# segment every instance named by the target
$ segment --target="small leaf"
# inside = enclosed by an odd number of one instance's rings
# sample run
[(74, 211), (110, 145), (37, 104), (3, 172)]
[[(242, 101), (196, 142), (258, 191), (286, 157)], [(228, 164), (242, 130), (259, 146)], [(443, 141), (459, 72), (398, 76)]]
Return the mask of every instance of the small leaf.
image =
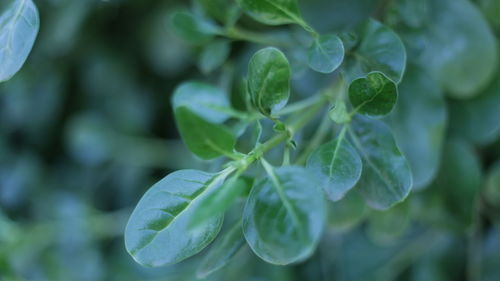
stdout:
[(329, 116), (331, 120), (339, 124), (343, 124), (348, 123), (351, 121), (351, 117), (347, 111), (347, 110), (346, 106), (343, 100), (338, 99), (336, 102), (335, 106), (329, 112)]
[(397, 146), (390, 130), (385, 124), (380, 121), (361, 117), (353, 118), (353, 132), (351, 134), (353, 141), (363, 160), (363, 171), (357, 186), (367, 202), (372, 208), (379, 209), (387, 209), (404, 200), (408, 195), (412, 186), (412, 177), (408, 162), (402, 154)]
[(259, 183), (252, 189), (245, 207), (243, 218), (243, 229), (246, 240), (257, 256), (270, 263), (283, 265), (304, 260), (313, 253), (321, 237), (326, 218), (325, 205), (322, 193), (315, 180), (305, 168), (290, 166), (284, 166), (270, 172), (270, 176)]
[(253, 105), (262, 113), (266, 115), (270, 115), (274, 111), (281, 109), (286, 105), (290, 94), (290, 87), (291, 71), (289, 63), (284, 54), (280, 50), (270, 47), (258, 51), (251, 59), (249, 65), (248, 90)]
[(213, 240), (220, 230), (223, 220), (223, 216), (216, 216), (198, 227), (195, 232), (189, 231), (188, 225), (195, 210), (203, 207), (198, 204), (200, 198), (208, 191), (219, 186), (229, 173), (228, 171), (217, 174), (212, 174), (194, 170), (181, 170), (170, 174), (150, 188), (141, 199), (131, 215), (125, 230), (125, 243), (127, 250), (139, 264), (150, 266), (160, 266), (177, 263), (199, 252)]
[(334, 140), (318, 147), (310, 156), (307, 162), (307, 166), (318, 178), (322, 179), (322, 187), (326, 192), (331, 201), (336, 201), (342, 199), (349, 190), (355, 186), (361, 175), (362, 167), (362, 163), (359, 155), (353, 147), (348, 142), (343, 133)]
[(38, 11), (34, 3), (30, 0), (14, 0), (7, 4), (1, 4), (5, 8), (0, 11), (0, 82), (8, 80), (21, 69), (29, 54), (33, 46), (39, 30), (39, 16)]
[(343, 60), (344, 56), (344, 46), (341, 39), (335, 35), (320, 35), (313, 43), (308, 52), (308, 58), (310, 67), (314, 70), (321, 73), (330, 73), (337, 69), (341, 64)]
[(209, 193), (201, 200), (200, 204), (203, 208), (194, 213), (191, 223), (191, 226), (196, 227), (211, 219), (212, 217), (223, 214), (235, 201), (240, 195), (247, 193), (251, 188), (253, 184), (253, 179), (248, 178), (237, 175), (235, 175), (218, 188), (213, 190)]
[(199, 16), (196, 16), (191, 13), (187, 11), (180, 11), (174, 13), (171, 19), (173, 28), (176, 34), (188, 42), (195, 44), (203, 44), (208, 42), (212, 39), (214, 35), (218, 33), (219, 29), (215, 24)]
[(189, 149), (192, 152), (202, 159), (212, 159), (220, 156), (233, 154), (233, 149), (236, 141), (234, 135), (227, 129), (221, 125), (211, 123), (207, 121), (191, 111), (187, 106), (179, 106), (175, 111), (176, 122), (182, 138)]
[(201, 55), (199, 64), (202, 71), (207, 74), (213, 71), (222, 65), (227, 59), (229, 55), (231, 46), (227, 40), (216, 40), (211, 43), (205, 47)]
[(396, 103), (398, 95), (396, 85), (383, 74), (379, 72), (372, 72), (365, 77), (356, 79), (350, 84), (348, 92), (349, 92), (349, 99), (356, 112), (371, 116), (383, 116), (390, 113)]
[(192, 112), (210, 122), (217, 123), (221, 123), (225, 121), (229, 118), (229, 115), (224, 112), (220, 109), (230, 108), (230, 104), (228, 98), (224, 92), (224, 91), (205, 83), (190, 81), (191, 82), (186, 82), (177, 87), (172, 98), (172, 102), (174, 110), (181, 106), (185, 106)]
[(225, 24), (231, 25), (238, 17), (239, 13), (239, 8), (236, 3), (232, 0), (198, 0), (198, 1), (209, 16), (212, 17)]
[(400, 83), (406, 66), (406, 53), (404, 45), (398, 35), (386, 26), (374, 20), (369, 20), (364, 27), (360, 34), (361, 41), (358, 46), (354, 51), (354, 61), (350, 60), (349, 71), (350, 80), (362, 77), (371, 72), (377, 71), (382, 73), (395, 83)]
[(243, 235), (241, 226), (241, 222), (237, 222), (223, 237), (218, 238), (214, 243), (207, 254), (203, 259), (200, 265), (197, 270), (197, 278), (204, 278), (227, 265), (238, 252), (245, 244), (245, 240)]
[(278, 25), (296, 23), (302, 25), (304, 22), (300, 14), (299, 7), (296, 0), (237, 0), (241, 8), (256, 20), (262, 23), (270, 25)]

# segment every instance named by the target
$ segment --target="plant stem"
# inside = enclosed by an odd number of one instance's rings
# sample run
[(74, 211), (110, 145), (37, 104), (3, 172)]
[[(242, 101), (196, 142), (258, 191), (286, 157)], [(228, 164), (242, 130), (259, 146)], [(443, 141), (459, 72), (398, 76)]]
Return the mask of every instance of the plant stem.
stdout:
[(286, 46), (288, 45), (267, 35), (263, 35), (258, 33), (246, 30), (236, 27), (232, 27), (221, 33), (220, 35), (227, 37), (234, 40), (239, 40), (248, 41), (259, 44), (264, 45), (268, 45), (280, 47)]
[(296, 164), (301, 165), (302, 165), (306, 162), (307, 158), (311, 152), (323, 142), (325, 138), (328, 134), (331, 127), (331, 121), (328, 114), (325, 114), (317, 130), (313, 136), (307, 147), (303, 150), (296, 161)]

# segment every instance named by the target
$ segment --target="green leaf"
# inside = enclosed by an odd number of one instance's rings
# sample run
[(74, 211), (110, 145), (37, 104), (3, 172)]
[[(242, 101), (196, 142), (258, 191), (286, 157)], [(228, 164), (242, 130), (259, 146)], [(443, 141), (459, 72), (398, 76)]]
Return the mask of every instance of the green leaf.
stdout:
[(270, 115), (274, 111), (281, 109), (286, 105), (290, 94), (290, 87), (291, 71), (289, 63), (284, 54), (276, 48), (270, 47), (258, 51), (251, 59), (249, 64), (248, 83), (248, 89), (252, 104), (262, 113), (266, 115)]
[(438, 84), (423, 69), (413, 66), (408, 69), (405, 78), (399, 86), (398, 103), (390, 117), (390, 123), (394, 133), (397, 142), (400, 147), (409, 161), (412, 172), (414, 187), (419, 188), (427, 186), (434, 178), (439, 167), (442, 147), (444, 141), (447, 119), (447, 114), (446, 103), (442, 92)]
[(496, 140), (500, 134), (499, 110), (500, 106), (500, 79), (497, 80), (483, 92), (473, 98), (465, 100), (450, 100), (450, 131), (455, 134), (473, 143), (484, 145)]
[(245, 244), (245, 241), (242, 230), (241, 222), (238, 222), (223, 236), (217, 239), (214, 243), (207, 254), (203, 259), (200, 265), (197, 270), (197, 278), (205, 278), (211, 274), (227, 265), (238, 252)]
[(339, 124), (343, 124), (348, 123), (351, 121), (351, 117), (347, 110), (346, 106), (344, 101), (340, 99), (337, 99), (335, 106), (329, 112), (330, 119), (335, 122)]
[(201, 82), (189, 81), (191, 82), (185, 82), (175, 89), (172, 99), (172, 103), (174, 110), (182, 106), (187, 107), (192, 112), (210, 122), (217, 123), (221, 123), (225, 121), (229, 118), (229, 115), (225, 113), (223, 109), (230, 108), (229, 100), (225, 93), (220, 89)]
[(446, 223), (450, 226), (462, 230), (472, 225), (477, 209), (476, 205), (482, 180), (481, 165), (473, 147), (462, 140), (456, 139), (451, 139), (445, 143), (443, 158), (438, 176), (432, 188), (437, 189), (441, 203), (447, 211)]
[(379, 209), (387, 209), (404, 200), (408, 195), (412, 187), (412, 177), (408, 162), (402, 154), (397, 146), (390, 130), (385, 124), (380, 121), (361, 117), (356, 117), (353, 122), (351, 137), (363, 160), (363, 171), (357, 186), (367, 202), (372, 208)]
[(343, 61), (344, 57), (344, 46), (342, 40), (337, 36), (332, 34), (330, 35), (322, 35), (315, 39), (308, 52), (308, 58), (310, 67), (314, 70), (321, 73), (331, 73), (339, 67)]
[(206, 192), (219, 186), (231, 170), (226, 170), (218, 174), (212, 174), (194, 170), (181, 170), (170, 174), (150, 188), (141, 199), (129, 219), (125, 232), (125, 243), (127, 250), (139, 264), (150, 266), (161, 266), (179, 262), (199, 252), (213, 240), (220, 230), (223, 220), (223, 216), (216, 216), (198, 227), (195, 231), (190, 231), (188, 226), (196, 209), (204, 207), (197, 204)]
[(247, 194), (253, 184), (253, 180), (249, 178), (238, 175), (235, 175), (218, 188), (213, 190), (202, 199), (200, 204), (204, 208), (197, 211), (193, 216), (191, 224), (194, 228), (195, 227), (209, 220), (213, 217), (222, 214), (234, 203), (237, 198), (243, 194)]
[(362, 77), (371, 72), (377, 71), (381, 72), (387, 77), (395, 83), (399, 83), (403, 76), (406, 64), (406, 50), (399, 36), (388, 27), (374, 20), (369, 20), (364, 26), (359, 35), (362, 39), (358, 46), (353, 52), (354, 57), (348, 63), (348, 73), (351, 80)]
[(389, 114), (396, 104), (398, 95), (396, 84), (389, 79), (383, 74), (379, 72), (372, 72), (365, 77), (354, 80), (350, 85), (348, 91), (350, 101), (356, 112), (370, 116), (383, 116)]
[(232, 155), (236, 140), (233, 134), (227, 129), (221, 125), (211, 123), (207, 121), (191, 111), (187, 106), (179, 106), (175, 111), (176, 122), (182, 138), (189, 149), (192, 152), (202, 159), (212, 159), (224, 155)]
[(198, 0), (198, 1), (209, 16), (214, 18), (223, 23), (230, 25), (235, 22), (239, 15), (239, 9), (234, 0)]
[(206, 74), (210, 73), (225, 63), (230, 53), (231, 44), (226, 40), (215, 40), (206, 46), (203, 51), (201, 55), (199, 64), (202, 71)]
[(29, 54), (33, 46), (39, 30), (39, 16), (38, 11), (34, 3), (30, 0), (14, 0), (7, 4), (2, 4), (0, 11), (0, 82), (8, 80), (21, 69)]
[(298, 4), (296, 0), (237, 0), (238, 3), (243, 10), (256, 20), (262, 23), (270, 25), (278, 25), (295, 23), (300, 25), (305, 24), (300, 14)]
[(355, 186), (361, 175), (362, 167), (362, 163), (359, 155), (353, 147), (348, 142), (343, 131), (336, 139), (320, 146), (311, 154), (307, 162), (307, 168), (311, 170), (318, 179), (321, 179), (323, 188), (326, 192), (331, 201), (336, 201), (341, 200), (350, 189)]
[(330, 204), (329, 213), (328, 223), (330, 228), (335, 231), (342, 231), (347, 230), (355, 226), (362, 221), (366, 214), (367, 207), (360, 193), (355, 189), (350, 192), (341, 200)]
[(409, 201), (406, 201), (393, 207), (392, 209), (383, 211), (374, 211), (370, 214), (367, 225), (367, 234), (371, 239), (371, 240), (380, 245), (390, 245), (398, 242), (399, 238), (403, 236), (410, 226), (411, 221), (410, 206)]
[(478, 91), (487, 86), (494, 77), (498, 56), (496, 39), (490, 27), (480, 12), (469, 0), (444, 0), (442, 1), (428, 1), (430, 16), (426, 23), (425, 27), (417, 32), (408, 34), (409, 45), (418, 46), (426, 46), (416, 50), (418, 54), (417, 58), (420, 65), (429, 70), (433, 77), (437, 79), (449, 95), (458, 98), (469, 98), (476, 95)]
[(309, 257), (314, 251), (321, 237), (326, 218), (325, 204), (321, 190), (317, 185), (315, 180), (305, 168), (290, 166), (279, 167), (275, 170), (267, 165), (269, 178), (264, 179), (252, 189), (245, 207), (243, 218), (243, 229), (246, 240), (257, 256), (270, 263), (283, 265), (301, 261)]
[(187, 11), (180, 11), (174, 13), (171, 17), (172, 26), (177, 35), (188, 42), (194, 44), (203, 44), (209, 42), (213, 37), (213, 36), (219, 32), (219, 27), (210, 21), (199, 16), (197, 16)]
[(495, 206), (500, 207), (500, 161), (497, 161), (489, 170), (486, 180), (485, 188), (484, 193), (485, 194), (484, 199), (491, 204)]

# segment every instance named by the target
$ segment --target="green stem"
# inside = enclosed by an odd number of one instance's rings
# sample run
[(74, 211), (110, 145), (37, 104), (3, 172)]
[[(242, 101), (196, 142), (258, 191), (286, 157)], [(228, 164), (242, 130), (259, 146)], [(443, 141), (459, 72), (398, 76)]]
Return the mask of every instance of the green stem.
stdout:
[(288, 46), (282, 41), (277, 40), (269, 36), (246, 30), (236, 27), (231, 27), (219, 35), (227, 37), (234, 40), (239, 40), (248, 41), (259, 44), (264, 45), (268, 45), (280, 47)]
[(296, 161), (296, 164), (301, 165), (305, 164), (307, 158), (312, 151), (317, 147), (322, 144), (322, 143), (328, 134), (331, 127), (331, 121), (328, 114), (325, 114), (317, 130), (313, 136), (307, 147), (303, 150)]

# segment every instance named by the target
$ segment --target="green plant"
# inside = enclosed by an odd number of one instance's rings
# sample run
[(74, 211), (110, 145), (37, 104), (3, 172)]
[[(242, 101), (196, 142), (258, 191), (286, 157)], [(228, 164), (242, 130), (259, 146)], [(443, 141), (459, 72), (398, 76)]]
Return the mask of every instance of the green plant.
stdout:
[[(188, 11), (176, 12), (172, 17), (173, 26), (184, 39), (202, 48), (200, 67), (206, 74), (225, 64), (222, 75), (234, 75), (226, 62), (232, 42), (242, 40), (270, 46), (260, 49), (250, 58), (245, 79), (235, 77), (236, 86), (220, 88), (201, 82), (186, 82), (179, 86), (173, 95), (173, 108), (177, 125), (184, 143), (199, 158), (209, 160), (224, 157), (227, 163), (220, 163), (221, 171), (210, 173), (193, 170), (174, 171), (148, 190), (135, 209), (125, 231), (126, 248), (136, 261), (143, 265), (160, 266), (179, 262), (198, 253), (216, 238), (221, 228), (225, 212), (242, 197), (247, 202), (237, 210), (241, 214), (230, 231), (212, 248), (198, 272), (202, 277), (223, 266), (246, 242), (257, 256), (272, 264), (284, 265), (303, 261), (312, 255), (320, 241), (330, 212), (326, 200), (342, 202), (360, 194), (368, 206), (377, 210), (385, 210), (402, 204), (414, 186), (418, 188), (428, 185), (433, 179), (438, 167), (440, 150), (444, 141), (444, 106), (439, 88), (443, 87), (452, 97), (466, 98), (476, 95), (493, 77), (497, 58), (496, 43), (493, 35), (474, 7), (466, 1), (395, 1), (381, 7), (378, 17), (386, 21), (367, 19), (335, 33), (320, 33), (302, 16), (296, 0), (238, 0), (237, 5), (231, 1), (196, 1), (204, 14), (194, 14)], [(327, 74), (325, 87), (303, 98), (291, 96), (290, 80), (306, 64), (320, 75)], [(246, 30), (239, 27), (240, 10), (257, 22), (272, 26), (291, 25), (289, 31), (274, 35)], [(468, 32), (471, 42), (464, 49), (450, 50), (440, 44), (451, 44), (448, 31), (470, 23)], [(449, 18), (442, 19), (432, 13), (449, 8), (470, 13), (471, 23)], [(429, 156), (423, 160), (412, 138), (422, 139), (418, 145), (430, 146)], [(456, 58), (462, 56), (462, 62), (479, 70), (472, 74), (457, 68)], [(458, 141), (445, 146), (468, 154), (468, 148)], [(410, 164), (397, 145), (397, 139), (411, 156)], [(418, 40), (429, 40), (428, 48), (418, 51)], [(403, 79), (409, 84), (402, 86), (407, 97), (398, 97)], [(391, 123), (397, 134), (396, 140), (387, 123)], [(470, 50), (481, 58), (476, 60), (474, 55), (462, 53)], [(474, 210), (465, 210), (463, 216), (471, 216)], [(477, 190), (470, 190), (471, 194), (458, 196), (473, 197)], [(428, 107), (435, 99), (440, 106)], [(473, 40), (481, 35), (481, 45)], [(391, 26), (399, 27), (399, 36)], [(409, 47), (407, 52), (401, 36)]]

